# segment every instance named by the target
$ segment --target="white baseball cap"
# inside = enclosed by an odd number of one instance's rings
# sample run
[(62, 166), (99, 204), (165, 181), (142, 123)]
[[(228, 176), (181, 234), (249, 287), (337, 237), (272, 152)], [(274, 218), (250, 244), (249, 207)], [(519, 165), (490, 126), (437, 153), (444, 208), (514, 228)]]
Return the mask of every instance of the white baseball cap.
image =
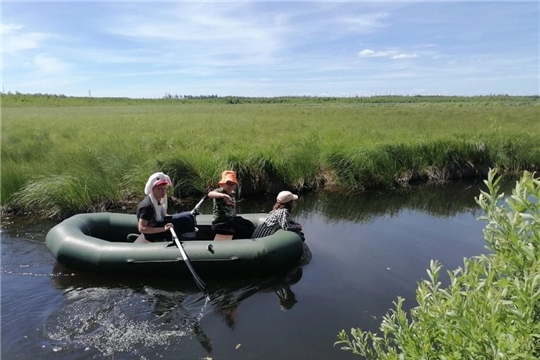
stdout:
[(277, 196), (277, 202), (281, 203), (279, 204), (284, 204), (289, 202), (293, 200), (297, 200), (299, 196), (295, 195), (289, 191), (281, 191)]

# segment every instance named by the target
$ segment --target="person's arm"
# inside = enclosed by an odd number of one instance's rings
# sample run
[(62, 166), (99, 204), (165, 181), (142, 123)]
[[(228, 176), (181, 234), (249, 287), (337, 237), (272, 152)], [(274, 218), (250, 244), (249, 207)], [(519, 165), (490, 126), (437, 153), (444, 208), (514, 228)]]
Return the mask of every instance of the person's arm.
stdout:
[(169, 222), (168, 222), (161, 226), (148, 226), (150, 220), (154, 219), (155, 213), (153, 208), (149, 203), (149, 205), (141, 207), (138, 213), (138, 229), (140, 233), (145, 234), (156, 234), (166, 232), (170, 228), (174, 226)]
[(148, 221), (142, 218), (140, 218), (138, 222), (138, 229), (140, 233), (145, 234), (155, 234), (165, 232), (169, 230), (169, 229), (173, 227), (173, 223), (167, 223), (163, 226), (158, 227), (154, 227), (148, 226)]
[(289, 211), (285, 209), (282, 209), (282, 211), (279, 211), (278, 218), (278, 222), (281, 228), (285, 230), (301, 230), (301, 225), (293, 221), (289, 218)]
[(227, 194), (223, 192), (218, 192), (220, 191), (213, 190), (208, 193), (208, 198), (213, 199), (222, 199), (228, 204), (226, 205), (230, 205), (232, 204), (232, 200), (230, 196)]

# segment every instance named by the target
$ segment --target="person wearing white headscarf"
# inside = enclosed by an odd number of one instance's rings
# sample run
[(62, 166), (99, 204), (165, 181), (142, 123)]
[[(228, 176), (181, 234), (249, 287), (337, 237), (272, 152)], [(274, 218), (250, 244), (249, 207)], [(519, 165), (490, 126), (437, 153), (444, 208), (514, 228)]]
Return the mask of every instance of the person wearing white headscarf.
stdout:
[(144, 235), (145, 239), (150, 242), (159, 241), (172, 241), (172, 236), (169, 229), (174, 228), (179, 234), (194, 231), (194, 216), (188, 212), (177, 214), (170, 216), (167, 215), (167, 188), (172, 185), (170, 177), (162, 172), (156, 172), (149, 177), (144, 190), (146, 196), (137, 207), (138, 231)]

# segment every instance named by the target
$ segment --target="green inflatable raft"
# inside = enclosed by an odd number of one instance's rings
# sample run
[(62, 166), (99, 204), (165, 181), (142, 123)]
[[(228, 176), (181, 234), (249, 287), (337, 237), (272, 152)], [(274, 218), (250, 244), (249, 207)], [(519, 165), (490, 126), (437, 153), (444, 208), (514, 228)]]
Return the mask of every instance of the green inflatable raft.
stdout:
[[(67, 267), (92, 272), (112, 274), (136, 274), (149, 275), (169, 273), (176, 275), (190, 276), (190, 272), (183, 260), (180, 252), (174, 242), (134, 243), (136, 236), (131, 235), (137, 232), (137, 220), (135, 215), (103, 212), (74, 215), (53, 227), (46, 236), (46, 245), (57, 261)], [(198, 231), (189, 239), (181, 238), (184, 250), (197, 273), (217, 276), (235, 273), (259, 273), (278, 272), (296, 264), (300, 261), (303, 251), (303, 239), (295, 232), (280, 230), (274, 234), (263, 238), (214, 241), (214, 234), (211, 228), (212, 215), (202, 215), (196, 217)], [(256, 226), (266, 218), (266, 214), (241, 214)]]

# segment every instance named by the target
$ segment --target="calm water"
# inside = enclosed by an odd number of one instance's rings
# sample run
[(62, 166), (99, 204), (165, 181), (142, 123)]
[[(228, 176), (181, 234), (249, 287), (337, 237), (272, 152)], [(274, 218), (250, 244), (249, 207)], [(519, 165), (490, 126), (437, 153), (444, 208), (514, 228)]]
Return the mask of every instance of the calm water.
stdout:
[[(333, 346), (338, 331), (354, 327), (375, 330), (397, 296), (405, 297), (406, 308), (414, 307), (416, 283), (425, 277), (430, 259), (437, 259), (450, 270), (460, 266), (464, 258), (486, 252), (482, 231), (485, 223), (475, 219), (482, 214), (473, 200), (479, 193), (479, 184), (458, 183), (450, 185), (422, 187), (401, 191), (355, 195), (316, 194), (304, 196), (298, 201), (295, 216), (304, 226), (308, 257), (299, 267), (272, 277), (237, 279), (204, 278), (212, 292), (209, 300), (205, 299), (190, 279), (180, 280), (172, 273), (167, 277), (144, 278), (109, 277), (75, 272), (58, 265), (44, 244), (45, 234), (53, 224), (48, 222), (34, 222), (3, 218), (1, 238), (1, 359), (92, 359), (96, 358), (125, 359), (278, 359), (356, 359), (354, 355)], [(239, 212), (265, 212), (272, 207), (272, 198), (239, 202)], [(201, 210), (208, 214), (211, 205), (208, 201)]]

